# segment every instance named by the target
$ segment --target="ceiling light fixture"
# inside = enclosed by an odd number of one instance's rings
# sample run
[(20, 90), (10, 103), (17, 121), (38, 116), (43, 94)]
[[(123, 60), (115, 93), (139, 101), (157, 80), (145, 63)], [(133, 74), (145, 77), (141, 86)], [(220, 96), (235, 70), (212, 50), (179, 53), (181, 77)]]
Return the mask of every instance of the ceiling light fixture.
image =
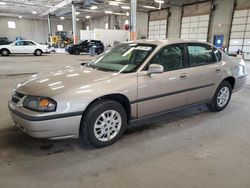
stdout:
[(151, 9), (158, 9), (156, 7), (152, 6), (143, 6), (144, 8)]
[(119, 3), (117, 2), (109, 2), (109, 5), (114, 6), (119, 6)]
[(160, 3), (160, 4), (164, 3), (164, 0), (155, 0), (155, 2)]
[(81, 19), (77, 18), (76, 21), (79, 21)]
[(8, 3), (4, 2), (0, 2), (0, 5), (6, 5)]
[(113, 11), (105, 11), (105, 14), (113, 14)]
[(89, 19), (91, 18), (91, 16), (87, 16), (84, 18)]
[(95, 10), (99, 7), (95, 6), (90, 7), (91, 10)]
[(60, 17), (61, 20), (64, 20), (66, 18), (64, 17)]
[(123, 9), (129, 10), (131, 8), (128, 6), (121, 6), (122, 10)]
[(18, 16), (19, 20), (20, 19), (24, 18), (22, 16)]
[(37, 14), (37, 12), (36, 11), (32, 11), (32, 14)]
[(75, 15), (79, 15), (81, 13), (79, 12), (75, 12)]

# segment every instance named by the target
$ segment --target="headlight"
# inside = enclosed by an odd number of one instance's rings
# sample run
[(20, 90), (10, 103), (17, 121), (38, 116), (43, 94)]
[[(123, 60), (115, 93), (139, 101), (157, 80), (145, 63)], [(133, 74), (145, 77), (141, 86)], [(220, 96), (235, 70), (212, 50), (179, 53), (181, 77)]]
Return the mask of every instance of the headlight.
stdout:
[(49, 112), (56, 111), (56, 106), (57, 106), (56, 102), (53, 99), (45, 97), (39, 97), (31, 96), (27, 96), (24, 101), (23, 104), (24, 107), (31, 110), (42, 112)]

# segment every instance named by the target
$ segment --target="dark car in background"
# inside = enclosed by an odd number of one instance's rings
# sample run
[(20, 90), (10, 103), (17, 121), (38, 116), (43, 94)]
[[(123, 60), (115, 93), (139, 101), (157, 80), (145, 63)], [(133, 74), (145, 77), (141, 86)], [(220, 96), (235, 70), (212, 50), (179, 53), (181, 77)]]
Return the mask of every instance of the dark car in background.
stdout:
[(70, 54), (73, 54), (78, 55), (82, 52), (86, 52), (86, 53), (90, 52), (91, 47), (95, 46), (95, 51), (98, 55), (102, 53), (103, 53), (104, 49), (104, 46), (102, 42), (98, 40), (82, 40), (77, 43), (72, 45), (68, 45), (65, 50), (67, 52)]
[(10, 40), (6, 37), (0, 37), (0, 45), (6, 45), (11, 43), (11, 41), (8, 41)]

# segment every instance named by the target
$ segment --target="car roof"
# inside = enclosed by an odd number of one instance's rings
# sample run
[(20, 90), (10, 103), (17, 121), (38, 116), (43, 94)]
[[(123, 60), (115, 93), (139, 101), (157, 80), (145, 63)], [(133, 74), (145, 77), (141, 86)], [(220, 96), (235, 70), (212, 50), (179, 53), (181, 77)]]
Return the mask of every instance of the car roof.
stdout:
[(165, 39), (146, 39), (131, 41), (125, 43), (135, 43), (150, 44), (159, 46), (163, 46), (172, 44), (183, 43), (196, 43), (207, 44), (212, 45), (206, 42), (203, 42), (195, 40), (189, 40), (174, 38), (167, 38)]

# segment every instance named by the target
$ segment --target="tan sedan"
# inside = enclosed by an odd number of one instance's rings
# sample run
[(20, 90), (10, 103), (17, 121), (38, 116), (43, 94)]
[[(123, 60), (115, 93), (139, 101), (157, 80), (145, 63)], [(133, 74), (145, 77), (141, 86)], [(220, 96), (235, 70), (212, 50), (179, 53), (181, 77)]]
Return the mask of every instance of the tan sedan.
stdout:
[(120, 138), (129, 124), (133, 121), (158, 114), (162, 112), (171, 110), (198, 103), (206, 103), (212, 111), (221, 111), (227, 106), (232, 92), (242, 88), (246, 80), (247, 75), (244, 61), (232, 59), (222, 52), (209, 44), (195, 41), (189, 41), (177, 39), (168, 39), (166, 40), (141, 40), (121, 44), (91, 62), (75, 67), (70, 66), (58, 71), (35, 75), (29, 79), (17, 85), (9, 102), (9, 107), (13, 120), (22, 131), (34, 137), (54, 139), (69, 138), (80, 138), (85, 142), (98, 147), (110, 145)]

